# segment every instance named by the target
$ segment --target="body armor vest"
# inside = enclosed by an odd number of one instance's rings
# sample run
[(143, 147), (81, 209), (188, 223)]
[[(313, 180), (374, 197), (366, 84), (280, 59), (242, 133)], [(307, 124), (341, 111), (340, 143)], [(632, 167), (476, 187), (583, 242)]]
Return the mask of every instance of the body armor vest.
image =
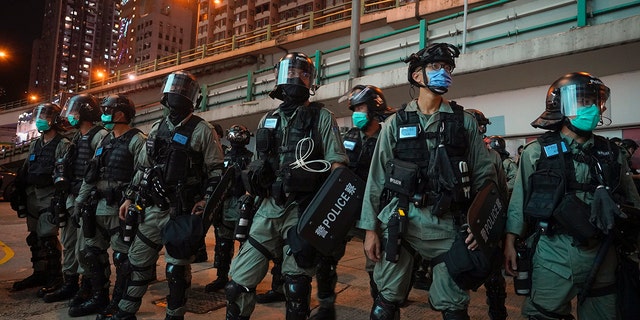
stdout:
[(165, 118), (160, 124), (155, 138), (147, 140), (147, 148), (152, 164), (162, 167), (162, 173), (165, 185), (170, 189), (175, 188), (179, 182), (184, 183), (192, 178), (198, 180), (202, 180), (204, 160), (202, 153), (192, 150), (190, 143), (193, 132), (195, 128), (203, 119), (193, 114), (188, 121), (173, 131), (170, 131)]
[(100, 171), (100, 180), (127, 182), (132, 179), (134, 172), (134, 155), (129, 152), (129, 145), (132, 138), (141, 131), (136, 128), (132, 128), (116, 139), (112, 133), (105, 137), (98, 148), (97, 154)]
[(53, 185), (53, 180), (52, 176), (56, 160), (56, 150), (59, 143), (63, 136), (58, 133), (50, 142), (43, 146), (42, 142), (44, 141), (42, 138), (38, 140), (34, 148), (33, 153), (30, 154), (28, 159), (29, 163), (27, 179), (28, 185), (34, 185), (40, 188)]
[(349, 158), (349, 168), (365, 181), (367, 180), (373, 154), (377, 140), (375, 137), (370, 137), (363, 142), (361, 138), (360, 129), (356, 128), (351, 128), (345, 135), (343, 139), (346, 152)]
[[(564, 155), (564, 165), (558, 156), (550, 157), (543, 151), (536, 163), (536, 170), (550, 170), (564, 177), (566, 182), (566, 192), (570, 192), (580, 191), (593, 193), (597, 186), (602, 184), (598, 182), (594, 171), (598, 163), (602, 169), (602, 177), (606, 185), (615, 192), (619, 184), (619, 178), (621, 167), (617, 160), (619, 153), (619, 148), (616, 146), (612, 146), (608, 140), (600, 136), (594, 135), (594, 144), (590, 150), (585, 150), (579, 154), (573, 154), (567, 151)], [(547, 146), (555, 145), (563, 142), (559, 132), (548, 131), (537, 139), (543, 149)], [(591, 177), (590, 181), (586, 183), (580, 183), (576, 180), (575, 173), (574, 160), (588, 165)]]
[(231, 190), (231, 194), (235, 197), (239, 197), (243, 195), (246, 191), (242, 181), (241, 171), (246, 169), (248, 165), (251, 161), (254, 154), (245, 147), (243, 146), (241, 147), (233, 147), (225, 154), (224, 161), (227, 168), (232, 165), (236, 166), (235, 167), (235, 175), (233, 185)]
[[(459, 162), (467, 161), (468, 137), (464, 124), (464, 112), (462, 107), (451, 100), (450, 105), (454, 112), (450, 113), (442, 112), (438, 113), (440, 123), (437, 125), (439, 132), (426, 132), (421, 126), (418, 111), (406, 112), (404, 106), (397, 114), (397, 129), (396, 133), (397, 141), (393, 151), (395, 158), (417, 164), (420, 169), (419, 179), (420, 183), (417, 187), (416, 193), (441, 190), (440, 186), (433, 184), (439, 181), (439, 176), (430, 177), (428, 171), (431, 158), (431, 153), (437, 150), (430, 150), (426, 140), (436, 139), (436, 145), (444, 145), (450, 164), (455, 175), (456, 188), (453, 200), (459, 202), (463, 201), (462, 190), (462, 174), (459, 168)], [(417, 134), (413, 137), (403, 137), (402, 130), (414, 130)]]
[[(267, 115), (264, 128), (259, 128), (256, 134), (256, 148), (259, 158), (267, 161), (275, 171), (278, 177), (278, 181), (282, 183), (282, 190), (286, 193), (304, 194), (314, 192), (324, 181), (328, 174), (327, 172), (310, 172), (301, 168), (291, 169), (290, 164), (296, 161), (296, 154), (306, 154), (309, 150), (311, 143), (302, 143), (298, 145), (298, 142), (306, 138), (313, 139), (313, 149), (305, 161), (324, 159), (323, 142), (317, 129), (320, 109), (324, 105), (317, 103), (312, 103), (307, 106), (300, 106), (286, 129), (281, 127), (281, 120), (277, 109)], [(283, 156), (283, 160), (280, 164), (279, 156)], [(269, 128), (266, 123), (275, 124)], [(300, 151), (295, 151), (299, 145)]]
[(72, 172), (72, 182), (70, 192), (75, 195), (77, 195), (79, 191), (85, 175), (87, 165), (95, 153), (95, 149), (90, 145), (96, 133), (104, 128), (100, 126), (93, 126), (87, 133), (83, 135), (79, 133), (75, 136), (73, 142), (76, 146), (74, 154), (72, 155), (71, 164), (73, 169)]

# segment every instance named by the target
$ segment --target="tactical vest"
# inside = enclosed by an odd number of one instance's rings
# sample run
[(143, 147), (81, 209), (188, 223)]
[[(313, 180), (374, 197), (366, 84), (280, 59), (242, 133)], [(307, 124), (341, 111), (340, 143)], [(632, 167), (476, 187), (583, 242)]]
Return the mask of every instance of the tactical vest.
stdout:
[(96, 150), (96, 157), (98, 160), (100, 171), (100, 179), (108, 181), (128, 182), (133, 178), (135, 164), (134, 159), (135, 155), (131, 154), (129, 150), (129, 144), (134, 136), (141, 132), (138, 128), (132, 128), (117, 138), (112, 134), (107, 135)]
[(190, 144), (192, 135), (194, 130), (199, 123), (204, 120), (198, 116), (192, 115), (187, 122), (171, 131), (169, 129), (167, 120), (163, 119), (160, 124), (156, 136), (152, 139), (148, 139), (146, 145), (148, 153), (153, 164), (162, 168), (163, 179), (165, 184), (170, 190), (178, 185), (179, 182), (184, 183), (194, 179), (200, 181), (203, 179), (203, 174), (204, 158), (202, 153), (192, 150)]
[[(396, 145), (393, 151), (395, 158), (417, 164), (420, 169), (419, 184), (415, 193), (421, 194), (442, 189), (437, 184), (439, 180), (439, 176), (430, 177), (428, 173), (429, 163), (431, 159), (431, 153), (436, 150), (430, 150), (426, 140), (436, 140), (435, 145), (444, 145), (450, 164), (455, 175), (454, 201), (459, 202), (465, 201), (462, 189), (471, 183), (462, 184), (462, 174), (459, 165), (462, 161), (466, 162), (468, 157), (468, 135), (464, 126), (464, 114), (463, 107), (451, 100), (450, 105), (454, 112), (450, 113), (442, 112), (438, 113), (439, 121), (437, 132), (426, 132), (421, 126), (417, 111), (406, 112), (406, 104), (397, 114)], [(409, 138), (405, 137), (407, 132), (414, 132), (416, 136)]]
[(235, 197), (239, 197), (246, 193), (242, 180), (241, 171), (246, 169), (248, 165), (252, 159), (253, 153), (244, 147), (233, 147), (225, 154), (224, 161), (227, 168), (232, 165), (234, 165), (236, 169), (235, 172), (235, 176), (231, 193)]
[[(301, 168), (291, 169), (290, 164), (296, 161), (296, 154), (306, 154), (309, 150), (311, 143), (300, 143), (300, 150), (296, 152), (297, 143), (305, 138), (313, 139), (313, 149), (306, 161), (324, 159), (324, 153), (323, 142), (317, 129), (320, 110), (324, 105), (317, 103), (312, 103), (307, 106), (298, 107), (297, 111), (286, 129), (281, 127), (281, 120), (277, 109), (267, 115), (264, 126), (256, 131), (256, 149), (259, 158), (268, 162), (278, 176), (277, 183), (282, 183), (282, 191), (286, 193), (302, 194), (315, 192), (326, 178), (328, 173), (309, 172)], [(284, 157), (281, 163), (280, 156)]]
[(361, 178), (366, 181), (367, 180), (372, 158), (377, 140), (377, 137), (370, 137), (363, 142), (360, 134), (361, 130), (357, 128), (351, 128), (345, 135), (343, 138), (343, 143), (347, 154), (349, 158), (349, 163), (348, 167)]
[(90, 145), (94, 137), (100, 130), (105, 129), (101, 126), (93, 126), (87, 133), (83, 135), (79, 133), (73, 138), (73, 143), (76, 147), (71, 159), (72, 171), (72, 182), (70, 192), (75, 195), (78, 194), (85, 175), (87, 165), (95, 153), (95, 149)]
[(59, 143), (63, 136), (58, 133), (50, 142), (43, 146), (43, 138), (41, 137), (36, 143), (33, 151), (29, 156), (28, 160), (29, 162), (27, 180), (28, 185), (34, 185), (40, 188), (51, 186), (53, 185), (53, 180), (52, 175), (54, 170), (56, 159), (56, 150)]
[[(564, 153), (564, 164), (560, 161), (560, 157), (556, 156), (556, 152), (549, 154), (545, 150), (549, 150), (550, 147), (559, 151), (555, 146), (561, 143), (565, 144), (560, 148), (569, 148), (561, 137), (559, 132), (549, 131), (544, 134), (537, 139), (542, 149), (540, 157), (535, 163), (536, 171), (542, 171), (546, 170), (551, 171), (560, 176), (564, 177), (566, 188), (565, 193), (574, 193), (578, 191), (593, 193), (597, 186), (601, 184), (596, 177), (595, 169), (598, 162), (602, 170), (602, 177), (606, 185), (610, 187), (615, 193), (620, 182), (619, 180), (621, 167), (617, 160), (619, 155), (619, 148), (613, 145), (606, 139), (600, 136), (594, 135), (594, 144), (590, 150), (585, 150), (579, 154), (574, 154), (567, 150)], [(591, 177), (589, 182), (585, 183), (581, 183), (577, 181), (575, 174), (574, 160), (588, 165)], [(550, 185), (548, 193), (554, 192)]]

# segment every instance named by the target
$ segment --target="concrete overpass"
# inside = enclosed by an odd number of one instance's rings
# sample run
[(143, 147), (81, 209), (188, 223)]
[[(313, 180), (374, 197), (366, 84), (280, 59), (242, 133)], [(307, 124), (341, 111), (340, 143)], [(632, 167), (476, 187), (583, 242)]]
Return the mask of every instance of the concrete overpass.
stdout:
[[(135, 124), (146, 132), (153, 121), (161, 118), (160, 87), (165, 76), (172, 71), (184, 69), (196, 74), (206, 97), (198, 112), (199, 116), (219, 123), (225, 128), (238, 122), (254, 129), (265, 112), (276, 107), (279, 102), (266, 96), (275, 83), (271, 68), (286, 51), (302, 51), (312, 56), (319, 71), (319, 88), (312, 100), (322, 102), (335, 113), (341, 126), (351, 126), (348, 109), (337, 100), (356, 84), (373, 84), (382, 88), (390, 105), (399, 106), (411, 99), (411, 89), (407, 81), (406, 66), (401, 60), (428, 42), (449, 42), (462, 47), (464, 52), (458, 60), (452, 90), (445, 96), (467, 107), (480, 109), (493, 121), (487, 133), (506, 136), (509, 150), (513, 150), (528, 137), (541, 133), (528, 126), (544, 109), (544, 100), (549, 84), (566, 72), (587, 71), (601, 78), (612, 90), (612, 125), (600, 132), (605, 135), (640, 136), (640, 115), (634, 106), (640, 99), (640, 58), (640, 1), (608, 0), (538, 1), (481, 1), (482, 6), (464, 12), (438, 11), (425, 15), (420, 23), (414, 18), (415, 10), (407, 6), (361, 17), (359, 47), (354, 49), (349, 46), (351, 22), (345, 21), (205, 57), (127, 79), (86, 90), (98, 96), (119, 92), (127, 94), (139, 106)], [(7, 127), (15, 123), (17, 116), (33, 107), (33, 105), (0, 112), (0, 125)], [(348, 73), (351, 63), (359, 63), (360, 76), (350, 79)], [(19, 154), (0, 160), (0, 163), (21, 161), (26, 155)], [(360, 61), (350, 61), (350, 50), (357, 50)]]

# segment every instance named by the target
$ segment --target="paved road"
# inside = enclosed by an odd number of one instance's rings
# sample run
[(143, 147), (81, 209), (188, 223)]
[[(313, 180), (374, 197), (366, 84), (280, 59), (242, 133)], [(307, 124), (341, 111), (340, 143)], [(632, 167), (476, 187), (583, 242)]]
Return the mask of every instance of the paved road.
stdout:
[[(5, 201), (0, 206), (0, 249), (5, 252), (0, 252), (0, 319), (68, 319), (66, 302), (46, 304), (35, 296), (36, 288), (15, 293), (8, 290), (13, 282), (31, 275), (30, 253), (25, 243), (26, 227), (24, 220), (18, 218)], [(337, 288), (338, 293), (337, 302), (338, 319), (349, 320), (367, 320), (372, 302), (369, 294), (367, 273), (363, 270), (364, 262), (361, 242), (353, 241), (348, 246), (346, 256), (340, 263), (338, 268), (339, 278)], [(222, 305), (224, 298), (222, 294), (208, 295), (203, 293), (204, 285), (214, 279), (216, 270), (212, 268), (213, 246), (213, 232), (207, 236), (210, 262), (192, 264), (192, 294), (194, 305), (191, 309), (198, 312), (214, 308), (215, 304)], [(162, 253), (157, 266), (159, 280), (151, 284), (143, 300), (142, 308), (138, 314), (138, 319), (164, 319), (164, 308), (159, 306), (155, 302), (164, 298), (168, 293), (164, 273), (164, 258)], [(401, 311), (401, 319), (441, 319), (440, 314), (431, 310), (426, 302), (428, 293), (425, 291), (413, 290), (410, 295), (410, 302)], [(257, 306), (251, 319), (255, 320), (285, 319), (283, 302)], [(484, 289), (480, 288), (477, 293), (472, 292), (472, 300), (469, 311), (472, 319), (488, 319)], [(508, 288), (507, 308), (510, 315), (509, 319), (525, 319), (519, 315), (519, 308), (523, 299), (513, 294), (512, 282), (508, 279)], [(225, 307), (203, 313), (188, 312), (186, 319), (224, 319)], [(258, 293), (266, 291), (270, 288), (270, 274), (257, 289)], [(312, 317), (318, 305), (314, 298), (312, 302)], [(95, 315), (75, 319), (95, 319)], [(13, 258), (6, 254), (11, 251), (14, 253)]]

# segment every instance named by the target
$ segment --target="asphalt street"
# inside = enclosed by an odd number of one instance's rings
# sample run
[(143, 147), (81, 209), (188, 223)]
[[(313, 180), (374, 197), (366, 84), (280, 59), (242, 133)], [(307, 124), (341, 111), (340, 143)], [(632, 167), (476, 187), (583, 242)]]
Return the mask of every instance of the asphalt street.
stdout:
[[(18, 218), (7, 202), (0, 202), (0, 319), (71, 319), (67, 314), (67, 302), (47, 303), (36, 297), (36, 288), (17, 292), (10, 291), (13, 282), (31, 275), (30, 253), (25, 241), (27, 234), (25, 220)], [(364, 269), (365, 260), (363, 255), (362, 242), (355, 240), (348, 245), (346, 254), (338, 266), (339, 277), (337, 287), (337, 318), (344, 320), (367, 320), (372, 302), (369, 292), (367, 275)], [(215, 278), (215, 270), (212, 266), (214, 239), (212, 229), (207, 236), (209, 261), (192, 265), (192, 282), (190, 307), (185, 319), (225, 319), (224, 293), (208, 294), (203, 293), (204, 286)], [(138, 315), (138, 319), (164, 319), (165, 310), (161, 301), (168, 293), (165, 277), (165, 263), (162, 251), (157, 266), (157, 280), (150, 285)], [(440, 313), (431, 310), (427, 302), (428, 292), (414, 289), (410, 294), (408, 304), (401, 309), (401, 319), (441, 319)], [(284, 302), (261, 305), (257, 305), (251, 319), (258, 320), (285, 319)], [(472, 299), (469, 309), (469, 313), (472, 319), (488, 319), (484, 287), (471, 293)], [(507, 309), (509, 313), (509, 319), (524, 319), (519, 312), (522, 298), (513, 293), (512, 280), (507, 278)], [(258, 294), (267, 291), (270, 287), (271, 278), (269, 273), (257, 289)], [(318, 305), (313, 290), (311, 317), (315, 314)], [(74, 319), (95, 319), (94, 315)], [(112, 284), (114, 276), (112, 271)]]

